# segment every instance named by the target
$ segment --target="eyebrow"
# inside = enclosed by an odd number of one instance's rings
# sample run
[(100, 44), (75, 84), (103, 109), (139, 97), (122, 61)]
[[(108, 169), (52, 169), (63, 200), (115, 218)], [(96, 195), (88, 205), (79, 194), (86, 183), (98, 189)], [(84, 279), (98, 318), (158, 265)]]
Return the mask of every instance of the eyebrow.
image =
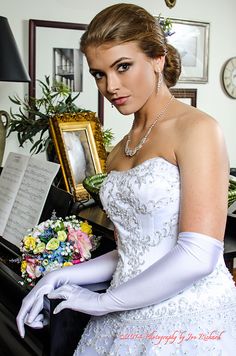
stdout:
[[(131, 60), (131, 58), (127, 57), (120, 57), (120, 58), (116, 60), (116, 61), (112, 63), (110, 67), (112, 68), (113, 67), (120, 62), (124, 60)], [(98, 71), (101, 71), (98, 69), (90, 68), (89, 71), (90, 73)]]

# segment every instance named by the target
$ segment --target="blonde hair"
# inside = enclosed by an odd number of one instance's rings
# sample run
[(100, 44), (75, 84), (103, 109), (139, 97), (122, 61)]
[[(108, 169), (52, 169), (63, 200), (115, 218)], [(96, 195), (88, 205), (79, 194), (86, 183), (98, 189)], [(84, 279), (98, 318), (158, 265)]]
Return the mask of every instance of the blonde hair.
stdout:
[(150, 58), (155, 58), (161, 56), (165, 56), (165, 64), (163, 72), (165, 82), (168, 88), (175, 85), (181, 72), (181, 63), (180, 56), (177, 50), (168, 43), (163, 31), (156, 18), (149, 13), (142, 7), (132, 4), (120, 3), (106, 8), (100, 12), (95, 16), (82, 36), (80, 44), (80, 48), (83, 53), (86, 53), (86, 49), (90, 46), (99, 46), (105, 43), (113, 42), (120, 43), (135, 41), (143, 52)]

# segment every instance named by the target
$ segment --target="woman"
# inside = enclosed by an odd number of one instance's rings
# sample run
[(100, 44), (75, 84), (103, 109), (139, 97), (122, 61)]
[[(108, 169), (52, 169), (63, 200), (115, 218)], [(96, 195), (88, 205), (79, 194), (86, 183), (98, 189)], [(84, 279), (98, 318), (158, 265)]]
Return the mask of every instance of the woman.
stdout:
[[(24, 322), (33, 327), (41, 327), (43, 323), (40, 313), (43, 294), (50, 293), (49, 297), (66, 299), (57, 306), (55, 314), (66, 307), (93, 315), (76, 350), (74, 355), (192, 355), (233, 355), (236, 345), (236, 293), (232, 278), (223, 262), (223, 238), (227, 213), (228, 161), (222, 133), (215, 120), (204, 113), (174, 99), (168, 88), (174, 86), (180, 74), (180, 63), (177, 51), (167, 43), (165, 36), (153, 17), (142, 8), (131, 4), (117, 4), (102, 11), (94, 18), (81, 40), (81, 49), (85, 54), (92, 74), (101, 93), (124, 115), (134, 113), (134, 121), (131, 130), (114, 149), (109, 156), (108, 167), (109, 173), (101, 188), (101, 200), (116, 229), (117, 235), (117, 250), (78, 266), (54, 272), (43, 278), (25, 299), (17, 318), (20, 334), (24, 336)], [(112, 277), (111, 287), (101, 295), (87, 290), (80, 285), (106, 280)]]

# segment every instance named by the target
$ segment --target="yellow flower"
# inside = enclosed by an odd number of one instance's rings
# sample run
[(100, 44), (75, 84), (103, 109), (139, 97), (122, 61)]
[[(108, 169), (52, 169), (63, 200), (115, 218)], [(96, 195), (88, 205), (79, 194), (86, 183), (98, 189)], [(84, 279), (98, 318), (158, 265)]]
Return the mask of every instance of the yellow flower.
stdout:
[(70, 266), (74, 265), (70, 262), (64, 262), (63, 265), (63, 267)]
[(45, 249), (46, 245), (45, 247), (45, 243), (41, 242), (37, 244), (35, 249), (33, 251), (34, 254), (42, 253)]
[(22, 273), (26, 271), (27, 265), (27, 263), (24, 259), (21, 264), (21, 271)]
[(34, 250), (36, 246), (36, 238), (35, 238), (30, 235), (26, 235), (28, 236), (25, 236), (23, 240), (24, 246), (27, 250)]
[(81, 231), (87, 234), (87, 235), (91, 235), (92, 233), (92, 226), (87, 223), (89, 222), (85, 221), (80, 223)]
[(59, 246), (59, 241), (55, 238), (53, 238), (47, 243), (46, 248), (48, 250), (56, 250)]
[(62, 242), (64, 242), (66, 240), (67, 236), (66, 232), (64, 231), (59, 231), (57, 232), (58, 238), (58, 240)]

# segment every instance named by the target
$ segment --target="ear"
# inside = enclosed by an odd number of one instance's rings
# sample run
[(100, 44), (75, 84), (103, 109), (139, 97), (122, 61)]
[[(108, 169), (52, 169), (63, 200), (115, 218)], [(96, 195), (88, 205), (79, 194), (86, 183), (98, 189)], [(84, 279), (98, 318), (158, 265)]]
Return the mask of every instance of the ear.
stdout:
[(154, 72), (157, 74), (157, 73), (162, 72), (164, 67), (165, 61), (165, 56), (160, 56), (158, 57), (153, 59)]

